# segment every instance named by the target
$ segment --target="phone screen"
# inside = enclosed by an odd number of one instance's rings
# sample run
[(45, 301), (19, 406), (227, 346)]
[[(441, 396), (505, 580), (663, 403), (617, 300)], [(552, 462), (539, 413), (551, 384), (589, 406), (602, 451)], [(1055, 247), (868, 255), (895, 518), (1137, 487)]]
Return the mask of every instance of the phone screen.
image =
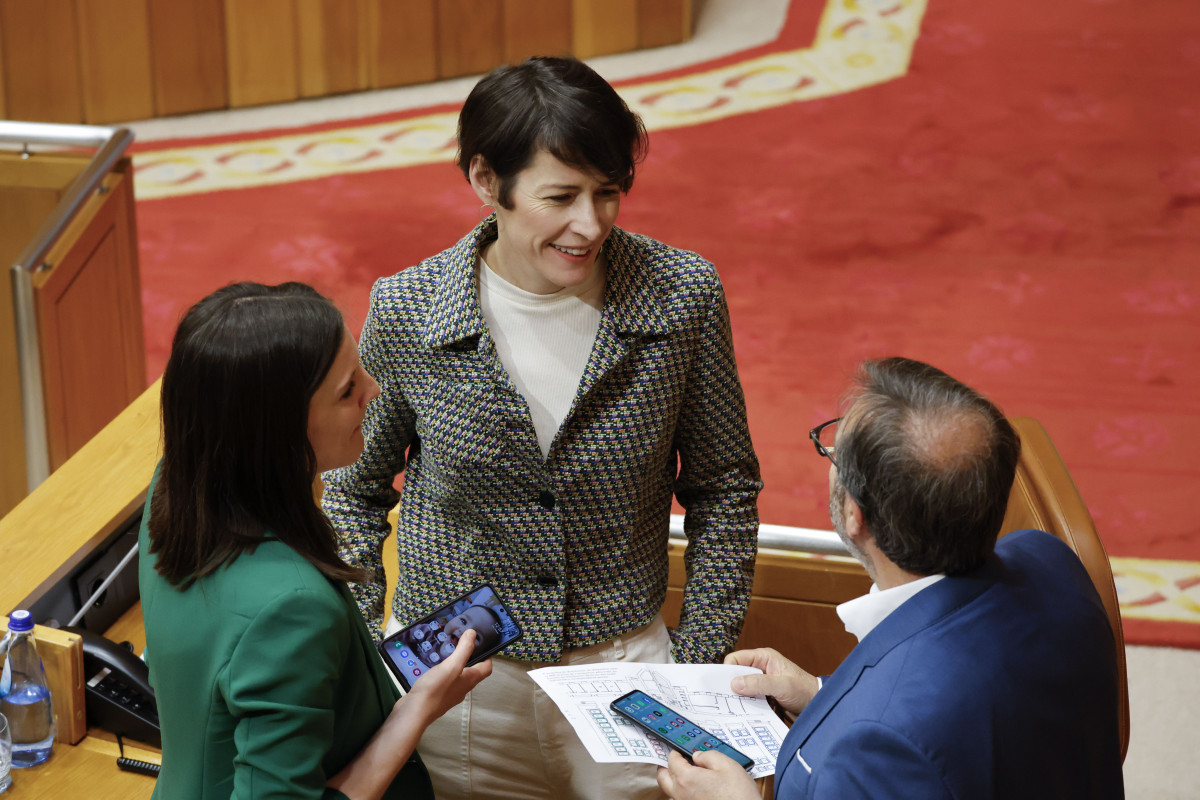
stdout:
[(693, 753), (704, 750), (715, 750), (735, 760), (746, 770), (755, 764), (749, 757), (727, 744), (723, 740), (692, 722), (654, 698), (637, 689), (613, 701), (609, 707), (645, 730), (657, 736), (690, 760)]
[(378, 647), (385, 661), (406, 691), (425, 673), (453, 653), (463, 632), (469, 627), (477, 631), (475, 650), (467, 664), (472, 664), (485, 659), (520, 638), (521, 629), (492, 587), (485, 584), (474, 589), (385, 639)]

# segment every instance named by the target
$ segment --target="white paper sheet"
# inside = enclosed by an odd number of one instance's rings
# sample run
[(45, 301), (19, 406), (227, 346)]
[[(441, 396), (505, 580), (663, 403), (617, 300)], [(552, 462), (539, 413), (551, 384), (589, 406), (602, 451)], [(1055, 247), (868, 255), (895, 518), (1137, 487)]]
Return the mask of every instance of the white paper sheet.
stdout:
[(763, 696), (743, 697), (729, 689), (732, 677), (759, 671), (753, 668), (729, 665), (662, 664), (615, 662), (563, 667), (547, 667), (531, 671), (529, 675), (562, 711), (596, 762), (639, 762), (666, 765), (669, 749), (661, 740), (647, 735), (609, 709), (609, 702), (634, 689), (641, 689), (755, 760), (749, 774), (755, 778), (772, 775), (787, 726), (776, 716)]

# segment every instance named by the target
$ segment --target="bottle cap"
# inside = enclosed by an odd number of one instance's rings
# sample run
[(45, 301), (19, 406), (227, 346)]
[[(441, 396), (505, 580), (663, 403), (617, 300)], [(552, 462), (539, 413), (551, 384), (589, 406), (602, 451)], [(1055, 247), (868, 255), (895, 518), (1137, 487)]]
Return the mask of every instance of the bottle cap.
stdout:
[(26, 610), (16, 610), (10, 613), (8, 626), (10, 631), (21, 632), (32, 630), (34, 624), (31, 613)]

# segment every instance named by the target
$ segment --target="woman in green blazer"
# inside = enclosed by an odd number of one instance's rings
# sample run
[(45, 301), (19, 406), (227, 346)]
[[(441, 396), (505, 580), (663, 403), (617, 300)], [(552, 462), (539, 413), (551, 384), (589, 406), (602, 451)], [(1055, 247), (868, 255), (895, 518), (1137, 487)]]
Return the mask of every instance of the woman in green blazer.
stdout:
[(162, 727), (163, 765), (154, 797), (237, 798), (433, 798), (429, 777), (414, 750), (424, 728), (491, 672), (490, 662), (465, 668), (474, 640), (465, 636), (455, 653), (400, 700), (345, 583), (365, 577), (337, 557), (333, 530), (313, 499), (321, 472), (353, 462), (363, 447), (361, 424), (366, 406), (380, 391), (358, 362), (355, 343), (334, 306), (306, 285), (292, 283), (274, 287), (239, 283), (220, 290), (191, 308), (179, 326), (162, 383), (164, 455), (151, 487), (140, 535), (140, 585), (149, 664)]

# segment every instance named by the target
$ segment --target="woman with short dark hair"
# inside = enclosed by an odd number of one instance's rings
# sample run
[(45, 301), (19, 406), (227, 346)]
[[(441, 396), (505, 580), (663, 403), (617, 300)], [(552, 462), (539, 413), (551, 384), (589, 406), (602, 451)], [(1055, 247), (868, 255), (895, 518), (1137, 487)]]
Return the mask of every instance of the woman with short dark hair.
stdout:
[(640, 119), (602, 77), (584, 63), (573, 59), (535, 58), (514, 66), (501, 66), (487, 75), (471, 92), (459, 115), (457, 164), (470, 182), (472, 165), (480, 158), (497, 180), (498, 187), (494, 197), (504, 209), (512, 209), (512, 190), (518, 176), (542, 150), (567, 165), (598, 174), (625, 194), (632, 188), (637, 164), (644, 158), (648, 147), (647, 134)]
[(461, 647), (400, 701), (345, 583), (363, 574), (338, 556), (333, 529), (314, 501), (319, 472), (352, 463), (362, 450), (361, 418), (379, 388), (358, 362), (355, 344), (335, 306), (304, 284), (262, 285), (242, 282), (219, 290), (190, 308), (179, 326), (162, 382), (163, 458), (151, 486), (139, 541), (139, 578), (149, 666), (161, 724), (164, 765), (155, 789), (155, 797), (433, 798), (428, 774), (413, 749), (428, 722), (455, 704), (491, 670), (487, 663), (464, 669), (473, 646)]
[[(428, 730), (419, 747), (440, 797), (600, 798), (658, 797), (653, 766), (595, 763), (565, 719), (526, 674), (539, 666), (609, 660), (713, 662), (734, 646), (750, 594), (756, 546), (759, 471), (748, 431), (723, 290), (713, 266), (699, 256), (615, 227), (621, 201), (647, 148), (644, 126), (611, 86), (585, 64), (570, 58), (538, 58), (493, 70), (475, 86), (459, 114), (459, 165), (488, 214), (454, 247), (376, 284), (360, 350), (367, 369), (381, 382), (382, 395), (367, 413), (365, 454), (354, 465), (328, 476), (324, 505), (341, 536), (343, 557), (374, 575), (354, 589), (368, 622), (384, 623), (381, 541), (388, 531), (387, 514), (398, 500), (399, 587), (387, 630), (394, 630), (485, 581), (498, 588), (525, 634), (496, 658), (493, 677)], [(666, 594), (669, 519), (673, 498), (686, 510), (688, 580), (678, 629), (667, 631), (660, 610)], [(394, 477), (404, 471), (403, 495), (393, 489)]]

